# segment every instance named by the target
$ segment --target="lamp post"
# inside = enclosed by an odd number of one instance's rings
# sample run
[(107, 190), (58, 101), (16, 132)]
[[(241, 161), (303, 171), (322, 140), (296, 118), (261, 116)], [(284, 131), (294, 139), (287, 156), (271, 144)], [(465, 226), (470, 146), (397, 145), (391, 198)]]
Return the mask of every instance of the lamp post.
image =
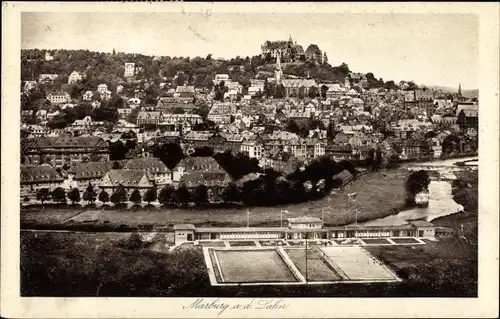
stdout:
[(308, 233), (306, 229), (306, 241), (305, 258), (305, 264), (306, 274), (305, 278), (307, 284), (308, 281)]

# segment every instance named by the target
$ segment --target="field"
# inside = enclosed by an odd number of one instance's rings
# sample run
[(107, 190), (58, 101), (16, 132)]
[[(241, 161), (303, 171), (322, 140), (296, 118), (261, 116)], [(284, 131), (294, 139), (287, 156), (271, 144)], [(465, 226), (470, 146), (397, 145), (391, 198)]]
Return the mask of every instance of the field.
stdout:
[(395, 276), (385, 268), (382, 263), (368, 255), (361, 247), (325, 247), (320, 249), (347, 275), (350, 280), (395, 280)]
[(277, 251), (271, 250), (247, 250), (243, 251), (233, 250), (212, 250), (218, 260), (224, 283), (262, 282), (295, 282), (297, 280)]
[[(321, 209), (324, 209), (325, 225), (330, 226), (346, 225), (355, 222), (355, 208), (348, 205), (347, 198), (347, 193), (357, 192), (358, 221), (362, 222), (387, 216), (395, 213), (404, 203), (404, 181), (408, 172), (401, 170), (369, 173), (361, 176), (351, 184), (322, 199), (298, 204), (268, 207), (251, 207), (250, 226), (280, 226), (280, 209), (286, 209), (290, 212), (285, 218), (302, 216), (306, 215), (310, 216), (321, 217)], [(92, 209), (52, 209), (48, 207), (44, 210), (22, 208), (21, 213), (21, 224), (23, 228), (63, 228), (83, 226), (90, 227), (152, 227), (156, 225), (170, 225), (182, 223), (193, 223), (199, 226), (246, 226), (246, 207), (201, 209), (191, 208), (168, 208), (132, 210)]]
[[(336, 281), (341, 279), (333, 270), (329, 268), (327, 264), (323, 261), (315, 251), (309, 248), (307, 255), (308, 259), (307, 264), (307, 281)], [(301, 273), (306, 277), (306, 272), (305, 249), (297, 248), (299, 249), (284, 249), (287, 254)]]

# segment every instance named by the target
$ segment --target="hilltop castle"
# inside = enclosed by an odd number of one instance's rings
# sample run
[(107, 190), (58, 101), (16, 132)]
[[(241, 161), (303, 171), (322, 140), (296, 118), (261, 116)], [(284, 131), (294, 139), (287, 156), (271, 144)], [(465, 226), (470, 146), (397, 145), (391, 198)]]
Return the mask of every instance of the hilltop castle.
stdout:
[(323, 62), (322, 60), (323, 56), (321, 51), (316, 44), (311, 44), (304, 52), (304, 48), (300, 45), (293, 41), (291, 35), (288, 41), (265, 41), (261, 48), (261, 57), (264, 58), (267, 56), (271, 56), (273, 58), (277, 58), (280, 54), (282, 62), (288, 62), (303, 61), (307, 60), (312, 61), (319, 63)]

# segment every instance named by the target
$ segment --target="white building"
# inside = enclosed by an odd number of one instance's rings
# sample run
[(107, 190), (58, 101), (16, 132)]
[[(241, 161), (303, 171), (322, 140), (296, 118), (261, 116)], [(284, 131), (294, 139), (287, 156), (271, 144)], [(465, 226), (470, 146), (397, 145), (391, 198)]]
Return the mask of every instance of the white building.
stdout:
[(69, 75), (68, 80), (68, 84), (72, 84), (82, 80), (83, 79), (83, 75), (76, 71), (74, 71)]
[(107, 91), (108, 91), (108, 88), (106, 84), (99, 84), (97, 88), (97, 91), (101, 94), (102, 94)]
[(125, 63), (125, 66), (124, 77), (133, 77), (135, 74), (135, 63)]

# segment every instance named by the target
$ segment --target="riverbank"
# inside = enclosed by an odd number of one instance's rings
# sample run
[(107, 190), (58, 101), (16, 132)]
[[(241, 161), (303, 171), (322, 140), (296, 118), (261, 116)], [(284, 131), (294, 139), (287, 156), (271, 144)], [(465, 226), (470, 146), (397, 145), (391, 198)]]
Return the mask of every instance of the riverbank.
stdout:
[[(48, 207), (43, 209), (21, 208), (21, 229), (48, 229), (91, 231), (152, 231), (155, 227), (164, 226), (171, 227), (175, 224), (190, 223), (200, 226), (235, 227), (247, 225), (247, 208), (241, 207), (203, 209), (189, 208), (169, 208), (131, 209), (124, 210), (112, 209), (59, 208), (53, 210)], [(338, 226), (347, 225), (355, 222), (357, 207), (358, 211), (358, 222), (362, 222), (396, 214), (404, 207), (404, 183), (409, 173), (404, 170), (395, 169), (387, 171), (371, 172), (358, 177), (355, 181), (340, 190), (336, 190), (322, 199), (302, 203), (268, 207), (254, 207), (250, 209), (249, 226), (280, 226), (280, 210), (287, 210), (290, 214), (284, 214), (283, 218), (306, 216), (322, 217), (322, 209), (324, 213), (324, 221), (326, 226)], [(348, 202), (347, 194), (355, 192), (358, 194), (354, 205)]]

